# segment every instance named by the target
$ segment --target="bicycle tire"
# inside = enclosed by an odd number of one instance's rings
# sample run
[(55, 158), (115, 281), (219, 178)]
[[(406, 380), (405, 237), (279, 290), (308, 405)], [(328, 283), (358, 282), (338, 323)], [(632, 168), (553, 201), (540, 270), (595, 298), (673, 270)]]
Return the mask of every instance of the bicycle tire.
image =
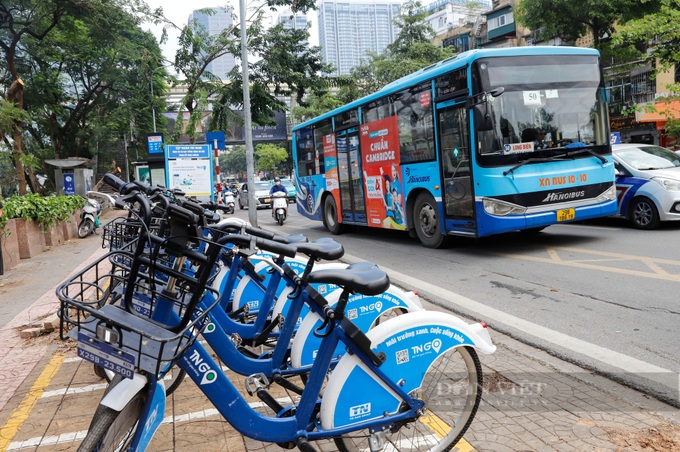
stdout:
[[(438, 358), (427, 371), (422, 386), (411, 395), (425, 401), (425, 413), (414, 421), (407, 424), (394, 433), (385, 432), (384, 447), (390, 450), (401, 450), (402, 444), (410, 451), (449, 451), (459, 442), (473, 420), (481, 400), (482, 392), (482, 373), (480, 361), (474, 349), (469, 347), (458, 347), (450, 350)], [(370, 451), (368, 430), (363, 430), (333, 438), (340, 452)], [(462, 362), (466, 369), (462, 373), (454, 368)], [(453, 397), (463, 397), (465, 404), (459, 405)], [(435, 394), (443, 389), (448, 393)], [(447, 427), (451, 427), (448, 432), (441, 431)], [(462, 379), (455, 378), (463, 373)], [(436, 409), (441, 404), (442, 410)], [(448, 364), (454, 364), (453, 369)], [(451, 385), (451, 381), (457, 384)], [(435, 396), (435, 400), (430, 396)]]
[[(147, 392), (143, 391), (136, 394), (124, 408), (120, 412), (99, 404), (85, 438), (78, 448), (78, 452), (107, 451), (119, 451), (126, 450), (136, 431), (140, 414), (146, 402), (147, 396)], [(114, 379), (110, 388), (116, 385), (120, 380)]]

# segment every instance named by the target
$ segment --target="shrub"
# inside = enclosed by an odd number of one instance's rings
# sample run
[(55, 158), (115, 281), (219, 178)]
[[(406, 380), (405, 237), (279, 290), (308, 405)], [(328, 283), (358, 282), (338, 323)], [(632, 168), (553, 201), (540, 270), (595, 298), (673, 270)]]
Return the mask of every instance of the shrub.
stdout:
[(44, 197), (36, 194), (29, 194), (21, 196), (13, 196), (3, 202), (4, 205), (2, 218), (0, 218), (0, 229), (4, 229), (6, 223), (9, 219), (18, 218), (38, 222), (45, 231), (49, 229), (53, 224), (67, 219), (80, 208), (85, 205), (85, 199), (79, 196), (57, 196), (53, 195)]

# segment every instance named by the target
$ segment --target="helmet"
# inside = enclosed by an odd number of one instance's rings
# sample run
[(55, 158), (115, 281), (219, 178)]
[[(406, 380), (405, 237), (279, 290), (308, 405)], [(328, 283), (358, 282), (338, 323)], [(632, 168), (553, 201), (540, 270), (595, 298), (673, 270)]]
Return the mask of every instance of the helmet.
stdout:
[(275, 177), (275, 182), (280, 182), (280, 178), (279, 177)]

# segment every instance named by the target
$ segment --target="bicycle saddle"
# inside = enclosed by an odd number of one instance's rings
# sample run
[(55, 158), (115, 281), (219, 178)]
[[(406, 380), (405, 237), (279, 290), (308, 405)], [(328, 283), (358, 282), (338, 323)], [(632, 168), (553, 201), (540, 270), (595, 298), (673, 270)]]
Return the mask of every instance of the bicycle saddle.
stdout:
[(309, 274), (308, 279), (308, 283), (329, 283), (334, 284), (364, 295), (377, 295), (387, 290), (390, 284), (388, 275), (375, 264), (370, 262), (360, 262), (352, 264), (345, 269), (337, 269), (321, 270), (315, 271)]
[(307, 242), (308, 238), (302, 234), (296, 234), (294, 235), (288, 235), (284, 236), (276, 235), (271, 239), (281, 243), (288, 244), (297, 244), (301, 242)]
[(303, 242), (299, 243), (292, 243), (298, 253), (301, 253), (314, 258), (326, 260), (334, 260), (344, 256), (344, 249), (341, 244), (330, 238), (321, 238), (307, 243)]

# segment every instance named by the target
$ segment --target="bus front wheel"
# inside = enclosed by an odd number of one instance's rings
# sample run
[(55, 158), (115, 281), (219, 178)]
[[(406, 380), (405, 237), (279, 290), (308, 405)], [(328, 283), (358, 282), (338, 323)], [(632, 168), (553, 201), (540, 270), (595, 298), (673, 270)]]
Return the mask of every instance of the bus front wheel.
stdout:
[(413, 217), (415, 230), (418, 238), (425, 247), (432, 248), (440, 248), (444, 246), (446, 237), (442, 234), (440, 226), (439, 216), (436, 204), (433, 197), (428, 193), (423, 192), (417, 196), (414, 206)]
[(336, 235), (342, 233), (342, 226), (339, 222), (338, 217), (339, 217), (338, 212), (337, 205), (333, 196), (327, 196), (324, 201), (323, 216), (323, 221), (324, 225), (332, 234)]

